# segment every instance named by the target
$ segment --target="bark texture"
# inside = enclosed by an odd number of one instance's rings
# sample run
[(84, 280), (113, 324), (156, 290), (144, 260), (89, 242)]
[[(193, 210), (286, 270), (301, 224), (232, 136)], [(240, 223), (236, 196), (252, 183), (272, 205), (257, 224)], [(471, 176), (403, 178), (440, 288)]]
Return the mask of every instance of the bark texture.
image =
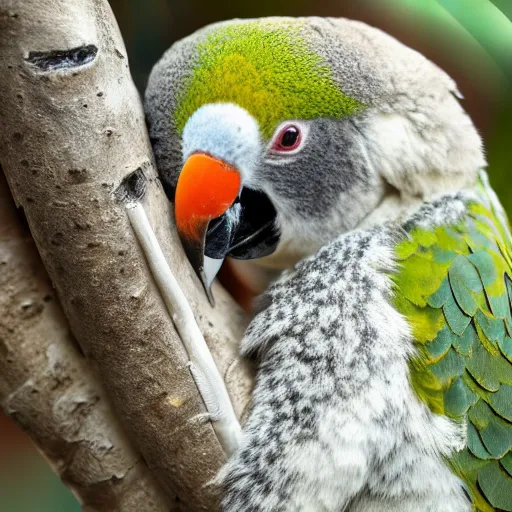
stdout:
[(39, 252), (59, 296), (72, 331), (92, 366), (97, 368), (120, 421), (169, 497), (183, 510), (213, 510), (217, 501), (216, 487), (206, 484), (215, 476), (225, 457), (210, 423), (193, 419), (206, 410), (186, 365), (187, 357), (129, 225), (124, 205), (117, 201), (115, 191), (126, 176), (141, 169), (149, 182), (142, 202), (167, 258), (197, 314), (198, 322), (228, 387), (237, 415), (242, 415), (248, 401), (251, 382), (250, 372), (237, 360), (237, 346), (247, 322), (242, 312), (219, 286), (214, 290), (218, 306), (211, 308), (182, 251), (172, 220), (172, 213), (156, 175), (139, 97), (131, 80), (125, 48), (106, 0), (0, 0), (0, 159), (17, 205), (23, 208)]
[(0, 405), (36, 443), (60, 477), (73, 491), (82, 504), (84, 512), (165, 512), (171, 510), (171, 501), (165, 496), (140, 456), (132, 449), (112, 411), (97, 377), (87, 365), (75, 342), (30, 235), (17, 213), (4, 177), (0, 171)]

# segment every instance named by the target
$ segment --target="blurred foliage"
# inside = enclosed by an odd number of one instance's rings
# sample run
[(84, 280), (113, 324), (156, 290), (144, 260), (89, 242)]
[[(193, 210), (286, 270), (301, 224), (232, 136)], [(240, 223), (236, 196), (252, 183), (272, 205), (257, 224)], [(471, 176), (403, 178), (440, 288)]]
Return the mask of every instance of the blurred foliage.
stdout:
[(49, 468), (45, 460), (30, 453), (25, 453), (17, 458), (17, 468), (9, 468), (9, 473), (0, 472), (0, 507), (3, 512), (80, 512), (80, 507), (71, 492), (63, 486), (59, 479)]
[(38, 453), (25, 435), (20, 432), (10, 420), (0, 415), (0, 512), (80, 512), (80, 507), (73, 495), (62, 483), (57, 475), (53, 473), (45, 459)]
[[(273, 15), (296, 15), (343, 16), (361, 20), (381, 28), (422, 53), (448, 72), (457, 82), (465, 97), (464, 105), (483, 135), (486, 143), (491, 180), (507, 209), (512, 215), (512, 186), (509, 176), (512, 140), (512, 9), (512, 0), (360, 0), (356, 2), (351, 0), (260, 0), (256, 2), (240, 2), (232, 0), (119, 0), (110, 0), (126, 42), (133, 75), (139, 89), (142, 93), (151, 68), (165, 50), (175, 41), (210, 22), (238, 17), (246, 18)], [(2, 455), (0, 462), (0, 511), (5, 512), (74, 512), (79, 507), (39, 456), (33, 452), (27, 453), (27, 445), (23, 443), (15, 456), (12, 447), (12, 436), (2, 430), (1, 443)], [(4, 429), (4, 424), (0, 422), (0, 429)]]

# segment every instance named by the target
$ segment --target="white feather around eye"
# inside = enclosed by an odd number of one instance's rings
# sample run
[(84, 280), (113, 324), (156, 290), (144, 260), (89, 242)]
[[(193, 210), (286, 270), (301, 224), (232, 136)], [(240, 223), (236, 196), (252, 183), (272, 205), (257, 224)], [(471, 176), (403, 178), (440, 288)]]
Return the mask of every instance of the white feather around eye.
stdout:
[(189, 119), (184, 129), (183, 136), (183, 158), (184, 162), (191, 154), (198, 152), (207, 153), (232, 165), (238, 169), (241, 174), (244, 184), (249, 181), (259, 157), (261, 149), (259, 127), (257, 122), (245, 109), (230, 103), (212, 103), (200, 107)]

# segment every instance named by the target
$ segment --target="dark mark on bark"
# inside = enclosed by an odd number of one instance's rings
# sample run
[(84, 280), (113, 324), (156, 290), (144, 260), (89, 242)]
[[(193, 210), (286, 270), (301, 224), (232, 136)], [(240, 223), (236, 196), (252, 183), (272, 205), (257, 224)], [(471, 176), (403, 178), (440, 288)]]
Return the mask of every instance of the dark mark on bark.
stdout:
[(86, 181), (87, 181), (88, 177), (87, 169), (69, 169), (68, 172), (73, 182), (78, 183), (82, 183)]
[(51, 237), (50, 243), (55, 246), (59, 246), (61, 245), (64, 238), (64, 234), (60, 232), (56, 232), (52, 238)]
[(75, 228), (78, 230), (87, 230), (91, 228), (91, 224), (85, 221), (77, 220), (75, 220), (74, 223)]
[(39, 302), (30, 300), (25, 302), (21, 304), (21, 317), (24, 319), (29, 319), (34, 317), (40, 314), (44, 309), (44, 305)]
[(126, 176), (114, 193), (114, 196), (117, 201), (125, 204), (140, 201), (145, 195), (147, 183), (147, 179), (143, 170), (142, 166)]
[(45, 72), (80, 67), (92, 62), (96, 57), (99, 49), (93, 44), (78, 47), (68, 50), (55, 50), (43, 52), (37, 51), (29, 52), (28, 56), (25, 60), (30, 64), (38, 69)]

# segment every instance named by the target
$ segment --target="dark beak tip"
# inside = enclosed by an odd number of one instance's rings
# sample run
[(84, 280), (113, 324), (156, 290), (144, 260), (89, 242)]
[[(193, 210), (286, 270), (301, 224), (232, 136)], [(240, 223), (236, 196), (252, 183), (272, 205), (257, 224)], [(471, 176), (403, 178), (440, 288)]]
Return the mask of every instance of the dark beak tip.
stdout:
[(237, 212), (238, 221), (235, 225), (226, 214), (216, 218), (201, 226), (199, 237), (192, 238), (180, 233), (180, 238), (187, 257), (191, 265), (201, 282), (210, 303), (214, 308), (215, 302), (211, 288), (214, 279), (225, 257), (230, 256), (236, 259), (253, 259), (269, 255), (274, 251), (279, 241), (280, 235), (279, 230), (275, 227), (276, 211), (267, 196), (263, 193), (244, 188), (241, 193)]
[(211, 306), (214, 307), (215, 307), (215, 300), (211, 287), (208, 287), (204, 281), (202, 280), (203, 287), (206, 293), (206, 295)]
[(179, 236), (186, 256), (195, 273), (199, 279), (211, 306), (215, 307), (215, 300), (211, 289), (211, 285), (208, 285), (208, 281), (204, 269), (204, 247), (205, 243), (200, 243), (196, 241), (192, 241), (185, 237)]

